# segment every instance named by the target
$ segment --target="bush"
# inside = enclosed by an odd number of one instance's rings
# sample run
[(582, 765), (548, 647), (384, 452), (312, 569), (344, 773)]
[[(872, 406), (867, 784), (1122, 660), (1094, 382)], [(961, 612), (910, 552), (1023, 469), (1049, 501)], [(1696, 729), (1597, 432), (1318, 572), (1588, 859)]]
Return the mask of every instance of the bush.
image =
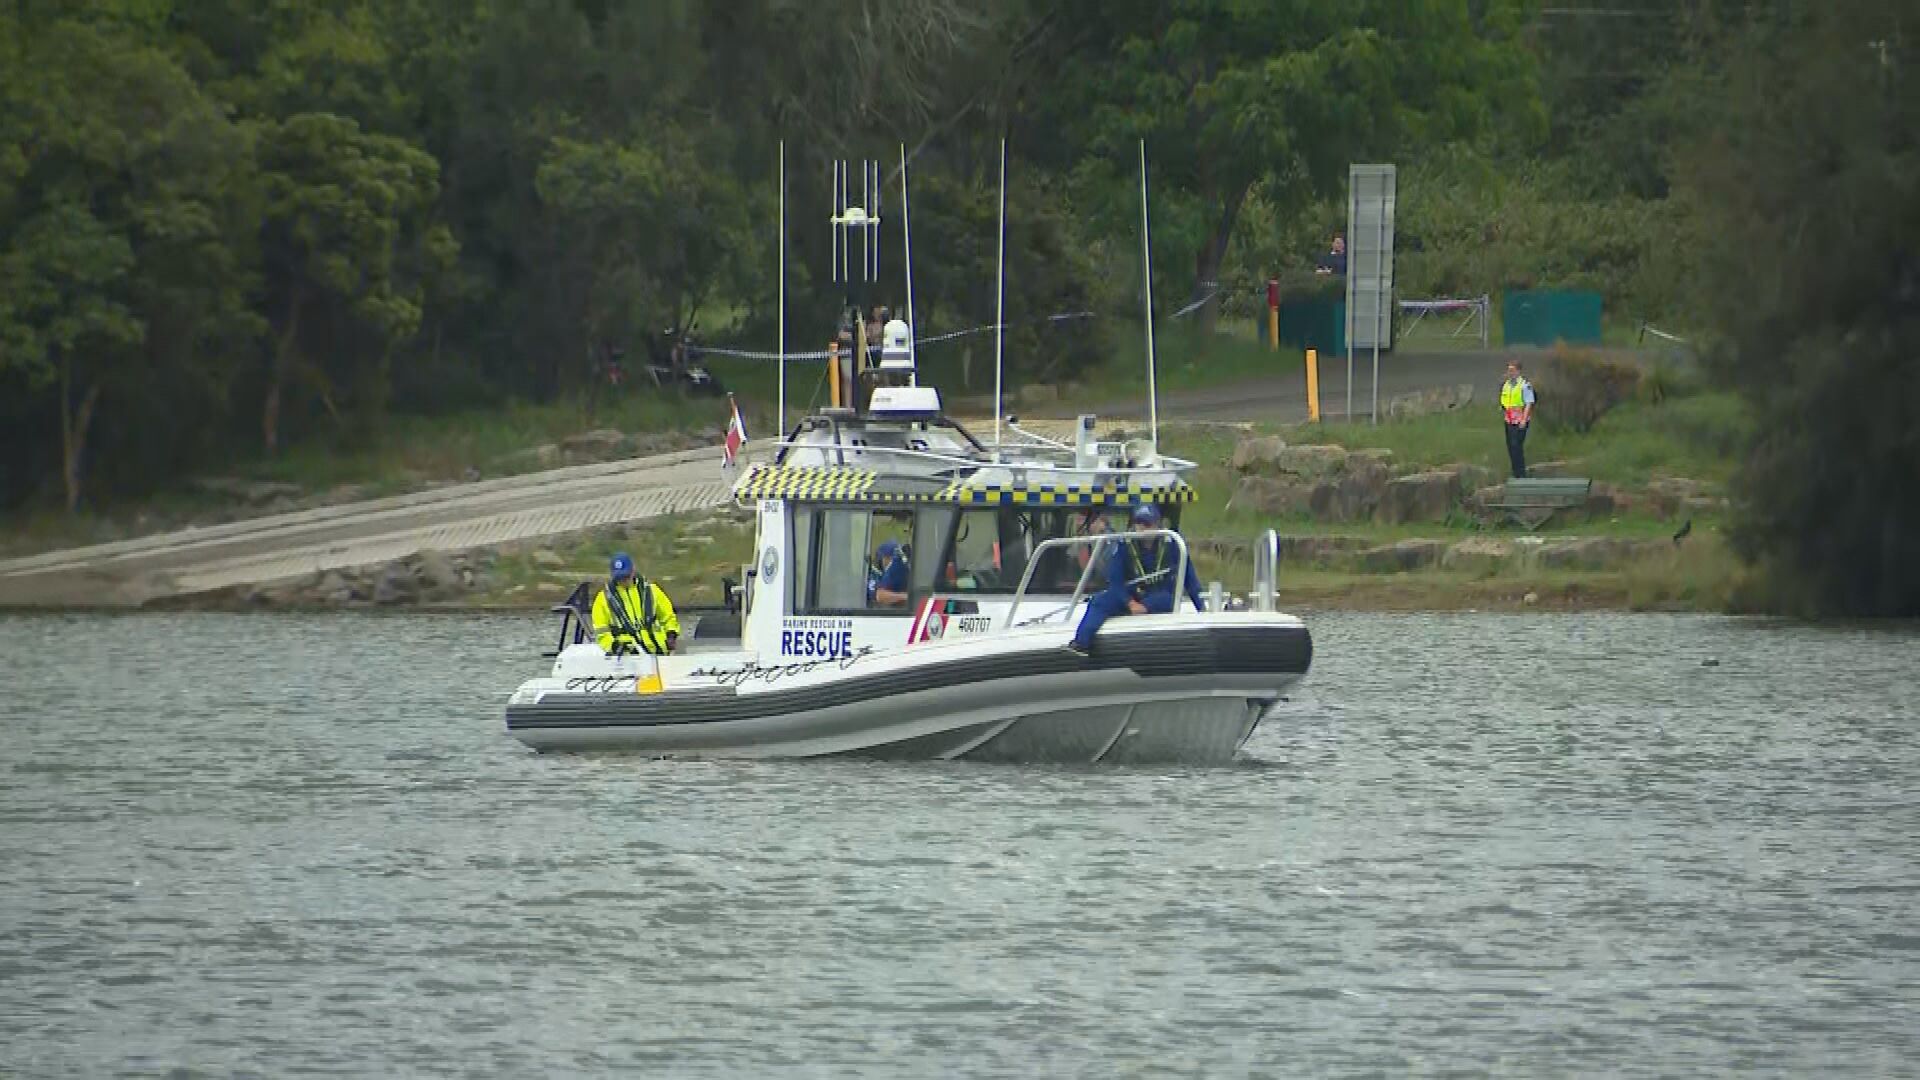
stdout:
[(1595, 352), (1558, 346), (1554, 350), (1548, 363), (1538, 414), (1548, 430), (1587, 432), (1610, 410), (1633, 397), (1641, 378), (1641, 370), (1630, 363), (1609, 358)]

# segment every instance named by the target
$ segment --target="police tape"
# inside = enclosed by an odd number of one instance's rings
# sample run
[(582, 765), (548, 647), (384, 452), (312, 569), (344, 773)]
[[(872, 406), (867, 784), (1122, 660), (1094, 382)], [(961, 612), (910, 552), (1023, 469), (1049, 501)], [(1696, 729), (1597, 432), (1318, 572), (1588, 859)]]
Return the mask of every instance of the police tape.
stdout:
[[(715, 346), (687, 345), (686, 352), (690, 355), (707, 355), (752, 360), (780, 361), (783, 353), (734, 349)], [(915, 340), (915, 349), (940, 344), (960, 338), (994, 331), (998, 324), (985, 324)], [(1005, 323), (1007, 329), (1042, 323), (1058, 323), (1099, 317), (1097, 313), (1088, 311), (1058, 313), (1020, 322)], [(784, 354), (786, 361), (824, 360), (833, 354), (825, 349), (801, 352), (789, 351)], [(868, 345), (868, 354), (881, 352), (879, 345)]]

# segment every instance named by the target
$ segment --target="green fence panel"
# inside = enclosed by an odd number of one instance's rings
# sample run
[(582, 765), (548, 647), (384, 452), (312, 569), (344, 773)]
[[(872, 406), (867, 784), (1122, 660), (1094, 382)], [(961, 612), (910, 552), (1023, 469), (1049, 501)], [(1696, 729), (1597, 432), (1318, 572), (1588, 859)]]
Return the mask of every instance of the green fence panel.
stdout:
[(1502, 319), (1504, 340), (1507, 345), (1551, 346), (1557, 342), (1576, 344), (1597, 344), (1601, 341), (1602, 297), (1596, 292), (1572, 290), (1525, 290), (1504, 292), (1502, 299)]
[[(1344, 300), (1314, 300), (1282, 301), (1280, 308), (1279, 328), (1281, 344), (1303, 348), (1313, 348), (1324, 354), (1345, 352), (1344, 326), (1345, 318)], [(1267, 337), (1266, 317), (1263, 311), (1261, 334), (1263, 340)]]

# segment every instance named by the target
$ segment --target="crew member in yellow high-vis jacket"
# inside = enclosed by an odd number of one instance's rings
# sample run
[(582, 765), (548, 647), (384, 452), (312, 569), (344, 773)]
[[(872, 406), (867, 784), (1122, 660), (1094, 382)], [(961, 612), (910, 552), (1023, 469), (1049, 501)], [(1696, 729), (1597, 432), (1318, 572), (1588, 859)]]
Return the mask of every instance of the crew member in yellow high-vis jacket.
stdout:
[(669, 598), (657, 585), (639, 578), (635, 573), (631, 556), (619, 552), (611, 559), (609, 584), (594, 601), (592, 616), (599, 647), (611, 655), (642, 651), (656, 656), (671, 653), (676, 648), (680, 627)]
[(1519, 362), (1508, 362), (1507, 377), (1500, 391), (1500, 406), (1505, 426), (1507, 446), (1513, 478), (1522, 478), (1526, 476), (1524, 445), (1535, 401), (1534, 387), (1522, 376)]

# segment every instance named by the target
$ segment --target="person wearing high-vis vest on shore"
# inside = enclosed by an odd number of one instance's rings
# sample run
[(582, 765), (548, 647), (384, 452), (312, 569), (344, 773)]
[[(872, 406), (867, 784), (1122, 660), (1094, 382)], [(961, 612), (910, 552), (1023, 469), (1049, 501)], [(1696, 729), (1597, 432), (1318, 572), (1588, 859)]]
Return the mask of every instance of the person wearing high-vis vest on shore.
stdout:
[(637, 577), (631, 556), (619, 552), (611, 559), (609, 584), (593, 603), (592, 616), (597, 642), (602, 650), (611, 655), (642, 652), (657, 656), (674, 652), (680, 632), (679, 622), (668, 597), (658, 586)]
[(1535, 399), (1533, 387), (1521, 374), (1520, 363), (1511, 361), (1507, 364), (1506, 379), (1500, 392), (1500, 405), (1505, 425), (1506, 440), (1513, 478), (1524, 478), (1526, 474), (1524, 447)]

